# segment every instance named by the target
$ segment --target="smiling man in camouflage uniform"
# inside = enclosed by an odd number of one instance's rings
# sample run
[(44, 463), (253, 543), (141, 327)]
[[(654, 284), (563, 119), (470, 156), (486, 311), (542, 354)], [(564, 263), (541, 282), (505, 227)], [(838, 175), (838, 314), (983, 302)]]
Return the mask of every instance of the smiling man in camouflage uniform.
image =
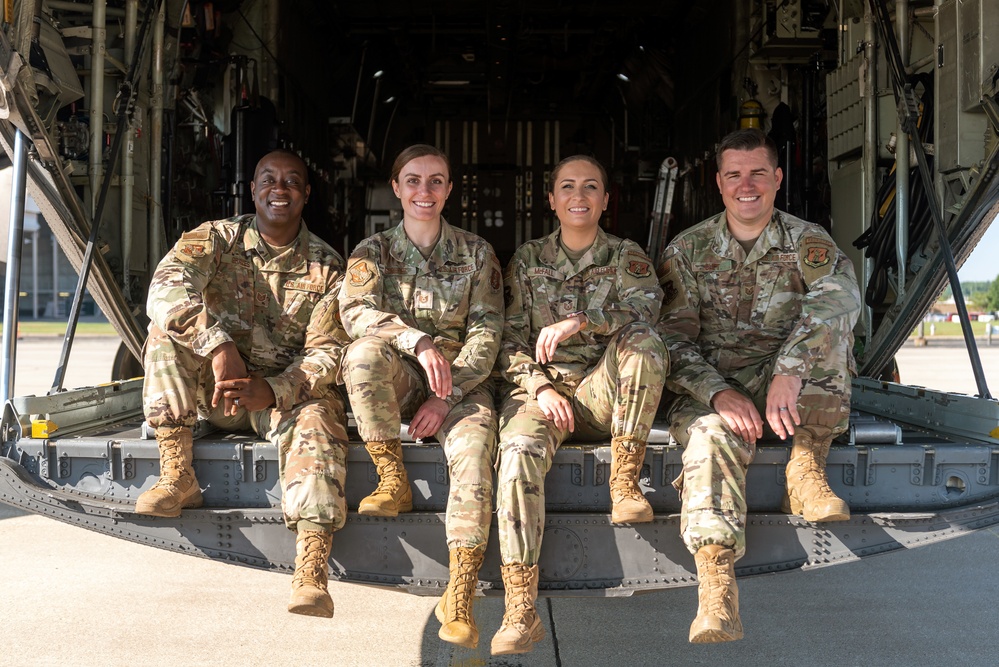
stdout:
[(680, 234), (669, 246), (658, 271), (665, 298), (658, 327), (674, 362), (666, 387), (679, 395), (669, 408), (671, 432), (684, 448), (684, 470), (675, 484), (682, 498), (681, 531), (685, 544), (695, 556), (699, 581), (699, 610), (690, 630), (691, 643), (731, 641), (743, 637), (733, 563), (745, 552), (746, 473), (766, 423), (782, 439), (793, 437), (792, 457), (787, 465), (787, 510), (815, 522), (848, 520), (849, 508), (829, 487), (824, 466), (832, 439), (848, 427), (853, 331), (861, 303), (853, 266), (822, 228), (774, 209), (775, 196), (782, 179), (773, 142), (759, 130), (742, 130), (726, 136), (717, 149), (717, 183), (727, 210)]
[(343, 527), (346, 517), (344, 486), (347, 437), (344, 403), (335, 386), (344, 345), (349, 342), (340, 323), (337, 296), (344, 269), (343, 259), (323, 241), (309, 232), (300, 216), (310, 193), (305, 163), (294, 153), (274, 150), (259, 161), (251, 184), (256, 214), (208, 222), (185, 234), (156, 268), (149, 290), (147, 309), (151, 322), (145, 349), (144, 413), (155, 432), (160, 451), (161, 475), (156, 484), (137, 498), (136, 513), (177, 518), (183, 509), (202, 505), (201, 489), (194, 475), (192, 427), (200, 416), (226, 431), (251, 430), (272, 442), (279, 450), (283, 513), (288, 527), (297, 533), (297, 556), (289, 612), (332, 618), (334, 605), (327, 591), (328, 561), (333, 531)]

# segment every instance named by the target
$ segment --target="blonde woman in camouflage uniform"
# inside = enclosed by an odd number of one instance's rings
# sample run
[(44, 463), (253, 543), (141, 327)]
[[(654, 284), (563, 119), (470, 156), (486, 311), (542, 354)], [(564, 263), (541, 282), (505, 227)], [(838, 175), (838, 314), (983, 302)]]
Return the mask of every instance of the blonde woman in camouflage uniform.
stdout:
[(284, 517), (289, 528), (297, 533), (297, 555), (289, 612), (332, 618), (334, 607), (327, 590), (328, 564), (333, 532), (344, 525), (346, 518), (344, 487), (347, 437), (344, 403), (336, 388), (342, 350), (349, 341), (340, 323), (337, 296), (344, 269), (343, 258), (306, 228), (300, 216), (310, 191), (305, 163), (294, 153), (274, 150), (259, 161), (251, 185), (256, 214), (209, 222), (185, 234), (157, 267), (149, 289), (147, 310), (151, 321), (144, 356), (145, 375), (143, 405), (147, 422), (154, 428), (160, 451), (161, 475), (156, 484), (137, 498), (135, 513), (176, 518), (182, 509), (202, 506), (201, 490), (194, 474), (192, 428), (200, 415), (224, 431), (252, 430), (278, 447)]
[(791, 459), (786, 467), (787, 495), (785, 511), (803, 515), (807, 521), (841, 521), (850, 518), (849, 506), (829, 488), (824, 464), (833, 438), (848, 427), (853, 334), (861, 299), (851, 263), (822, 228), (773, 208), (782, 177), (774, 142), (758, 130), (741, 130), (724, 137), (717, 150), (717, 182), (726, 210), (684, 232), (671, 242), (658, 272), (665, 294), (659, 329), (675, 362), (666, 387), (679, 395), (670, 407), (671, 433), (683, 447), (684, 470), (675, 483), (682, 499), (681, 534), (695, 560), (699, 582), (699, 608), (688, 638), (693, 643), (724, 642), (743, 637), (733, 563), (745, 553), (746, 474), (766, 422), (780, 439), (792, 437)]
[(538, 588), (538, 563), (544, 526), (544, 478), (557, 448), (571, 436), (581, 440), (612, 439), (612, 463), (610, 486), (613, 523), (651, 522), (654, 512), (637, 484), (649, 432), (659, 402), (668, 361), (664, 345), (654, 329), (662, 295), (649, 259), (636, 243), (604, 234), (598, 222), (608, 203), (606, 171), (595, 159), (576, 155), (560, 162), (552, 172), (549, 200), (561, 227), (548, 237), (526, 243), (515, 253), (505, 275), (507, 317), (497, 366), (506, 381), (501, 396), (499, 473), (497, 483), (497, 515), (506, 607), (502, 625), (492, 641), (492, 654), (528, 653), (544, 634), (535, 606)]
[(361, 241), (350, 257), (341, 297), (341, 312), (345, 327), (352, 340), (344, 359), (344, 377), (359, 432), (379, 473), (379, 487), (359, 504), (359, 514), (392, 516), (412, 510), (412, 495), (404, 465), (400, 438), (401, 418), (411, 417), (408, 434), (417, 439), (435, 436), (442, 444), (449, 468), (450, 488), (446, 514), (447, 541), (450, 554), (450, 580), (435, 613), (442, 624), (439, 635), (446, 641), (474, 649), (479, 638), (471, 607), (489, 533), (497, 423), (489, 377), (499, 348), (503, 317), (501, 270), (491, 245), (479, 237), (448, 225), (440, 215), (452, 187), (449, 162), (443, 152), (429, 145), (416, 145), (403, 150), (392, 167), (391, 184), (403, 207), (403, 222), (395, 228)]

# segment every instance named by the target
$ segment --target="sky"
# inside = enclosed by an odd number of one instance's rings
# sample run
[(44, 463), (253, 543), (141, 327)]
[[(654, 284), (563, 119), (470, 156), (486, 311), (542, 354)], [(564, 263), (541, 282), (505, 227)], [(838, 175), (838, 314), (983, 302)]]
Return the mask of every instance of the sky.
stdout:
[(999, 274), (999, 222), (994, 221), (966, 262), (959, 271), (959, 277), (962, 282), (979, 281), (993, 281)]

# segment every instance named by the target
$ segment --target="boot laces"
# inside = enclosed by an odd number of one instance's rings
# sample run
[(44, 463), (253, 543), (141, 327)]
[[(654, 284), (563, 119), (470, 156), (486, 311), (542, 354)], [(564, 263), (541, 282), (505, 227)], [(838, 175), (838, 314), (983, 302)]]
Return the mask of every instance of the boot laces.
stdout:
[(326, 552), (325, 546), (326, 538), (320, 531), (303, 533), (298, 539), (303, 542), (300, 558), (301, 562), (296, 564), (296, 568), (292, 583), (299, 586), (310, 585), (323, 588), (328, 580), (328, 571), (324, 556)]
[(640, 470), (640, 463), (636, 452), (622, 445), (616, 445), (618, 458), (616, 474), (610, 481), (611, 492), (621, 498), (645, 499), (637, 483), (638, 474)]
[(832, 492), (828, 484), (824, 470), (824, 462), (820, 462), (814, 454), (810, 453), (806, 453), (798, 457), (798, 459), (795, 463), (796, 473), (803, 487), (815, 487), (814, 493), (823, 494)]
[(383, 494), (394, 495), (402, 485), (402, 475), (405, 469), (396, 453), (387, 445), (381, 444), (376, 446), (369, 446), (369, 453), (378, 459), (376, 466), (379, 477), (379, 482), (373, 494)]
[(475, 565), (475, 560), (470, 550), (459, 549), (457, 554), (458, 562), (453, 587), (449, 589), (448, 609), (452, 618), (468, 621), (470, 617), (470, 601), (475, 592), (477, 580), (477, 569)]
[(509, 626), (520, 624), (526, 627), (530, 625), (531, 617), (537, 613), (531, 594), (532, 582), (531, 572), (516, 573), (509, 582), (513, 590), (508, 592), (502, 625)]
[(702, 566), (704, 570), (700, 580), (702, 594), (700, 604), (709, 615), (729, 619), (733, 616), (730, 611), (731, 604), (730, 595), (732, 588), (732, 578), (726, 563), (713, 559), (706, 559)]

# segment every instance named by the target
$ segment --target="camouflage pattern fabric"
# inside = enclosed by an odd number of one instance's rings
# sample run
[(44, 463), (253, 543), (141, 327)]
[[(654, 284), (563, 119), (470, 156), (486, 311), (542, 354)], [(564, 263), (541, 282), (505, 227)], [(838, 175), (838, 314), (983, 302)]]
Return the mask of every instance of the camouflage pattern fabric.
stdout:
[(770, 382), (776, 374), (800, 377), (804, 385), (797, 404), (803, 427), (822, 437), (832, 438), (848, 427), (853, 334), (860, 307), (860, 293), (851, 263), (821, 227), (776, 210), (773, 218), (748, 255), (730, 233), (724, 213), (704, 221), (675, 238), (667, 250), (658, 273), (665, 295), (658, 329), (669, 350), (674, 365), (665, 385), (678, 396), (669, 409), (672, 435), (685, 447), (683, 474), (675, 483), (682, 497), (681, 532), (691, 553), (711, 542), (734, 548), (738, 558), (745, 551), (745, 474), (756, 448), (740, 439), (710, 407), (714, 394), (732, 387), (750, 397), (763, 416)]
[(427, 335), (451, 364), (453, 391), (446, 401), (451, 408), (436, 437), (442, 444), (449, 468), (450, 486), (446, 515), (448, 549), (471, 548), (487, 543), (490, 520), (496, 440), (496, 420), (489, 376), (498, 350), (503, 321), (501, 272), (492, 248), (484, 239), (442, 222), (441, 235), (430, 257), (425, 259), (407, 237), (402, 225), (362, 241), (351, 255), (341, 295), (341, 313), (346, 330), (353, 340), (344, 359), (344, 378), (360, 436), (368, 442), (399, 437), (402, 418), (412, 417), (429, 395), (427, 379), (415, 356), (415, 345)]
[(498, 350), (503, 323), (502, 276), (492, 245), (475, 235), (442, 222), (440, 237), (430, 257), (425, 259), (407, 237), (402, 225), (363, 240), (351, 254), (342, 290), (340, 308), (345, 329), (353, 341), (366, 335), (381, 338), (406, 357), (415, 359), (415, 347), (422, 338), (428, 337), (451, 364), (454, 389), (446, 400), (452, 408), (470, 391), (490, 375)]
[[(344, 403), (335, 386), (344, 347), (349, 341), (340, 323), (337, 297), (345, 262), (332, 248), (310, 233), (303, 222), (297, 240), (275, 257), (256, 229), (253, 215), (205, 223), (184, 236), (158, 265), (150, 285), (147, 308), (151, 322), (144, 352), (145, 381), (143, 391), (143, 411), (151, 427), (193, 425), (201, 415), (223, 430), (251, 430), (279, 447), (284, 518), (293, 530), (299, 520), (341, 528), (346, 518), (344, 487), (347, 436)], [(251, 412), (242, 409), (233, 417), (222, 416), (222, 405), (213, 410), (209, 404), (215, 386), (210, 354), (219, 344), (234, 341), (249, 372), (267, 380), (277, 400), (271, 409)]]
[[(502, 349), (497, 364), (505, 379), (501, 400), (499, 469), (497, 477), (497, 517), (502, 563), (534, 565), (539, 559), (544, 523), (544, 481), (555, 451), (571, 434), (556, 427), (537, 406), (536, 391), (549, 384), (572, 403), (575, 425), (572, 439), (582, 441), (619, 437), (647, 440), (663, 388), (662, 383), (669, 364), (665, 347), (651, 325), (658, 313), (661, 292), (651, 271), (651, 262), (636, 244), (599, 232), (593, 246), (574, 264), (559, 247), (559, 232), (520, 247), (508, 267), (506, 277), (507, 315)], [(588, 327), (558, 344), (553, 362), (542, 365), (533, 361), (539, 330), (578, 310), (586, 311)]]

